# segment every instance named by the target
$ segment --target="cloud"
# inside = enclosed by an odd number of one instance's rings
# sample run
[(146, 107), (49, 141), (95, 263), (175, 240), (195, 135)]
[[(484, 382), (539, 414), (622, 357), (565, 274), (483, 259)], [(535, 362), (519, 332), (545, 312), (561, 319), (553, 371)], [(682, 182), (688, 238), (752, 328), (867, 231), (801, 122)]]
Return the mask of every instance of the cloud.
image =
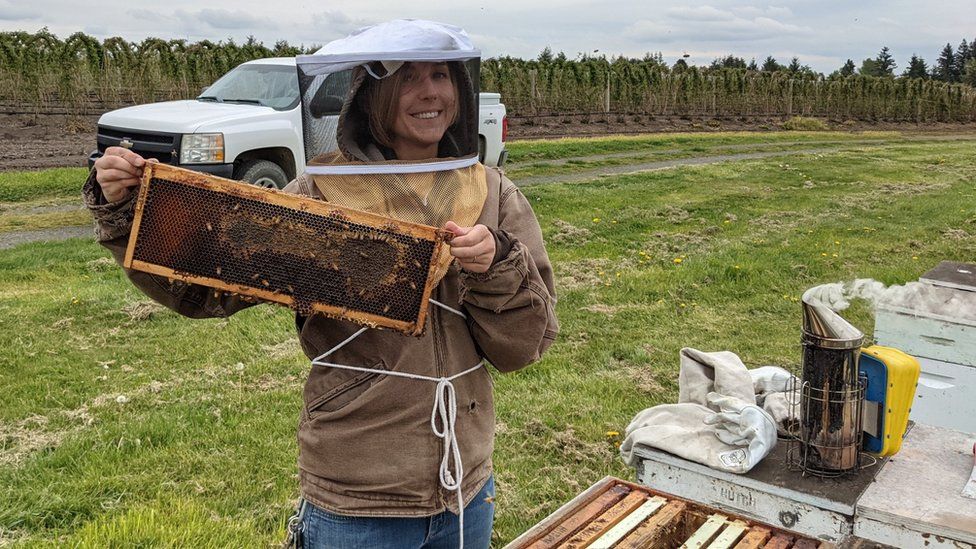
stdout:
[(732, 12), (718, 9), (708, 5), (703, 6), (689, 7), (679, 7), (671, 8), (665, 11), (666, 16), (673, 19), (687, 21), (725, 21), (734, 19), (735, 17)]
[(12, 21), (25, 20), (35, 20), (41, 18), (43, 13), (41, 10), (28, 8), (21, 5), (14, 4), (7, 2), (0, 2), (0, 20)]
[(183, 20), (192, 19), (199, 20), (215, 29), (228, 29), (237, 30), (242, 28), (249, 29), (253, 28), (272, 29), (277, 28), (277, 25), (267, 18), (257, 17), (240, 10), (211, 9), (207, 8), (195, 13), (191, 13), (180, 10), (175, 13)]
[(272, 19), (255, 16), (243, 11), (206, 8), (201, 10), (189, 11), (185, 10), (159, 11), (136, 8), (127, 11), (132, 18), (152, 21), (158, 35), (180, 35), (192, 37), (207, 37), (222, 39), (224, 32), (242, 39), (242, 34), (250, 35), (265, 34), (278, 30), (278, 24)]
[(799, 36), (808, 36), (814, 32), (810, 27), (797, 25), (785, 22), (772, 16), (773, 13), (784, 14), (790, 11), (785, 8), (769, 8), (763, 9), (750, 7), (729, 11), (706, 5), (693, 7), (675, 7), (665, 10), (661, 20), (653, 21), (645, 19), (636, 21), (624, 29), (624, 36), (642, 42), (655, 43), (682, 42), (713, 43), (717, 41), (752, 41), (776, 38), (794, 39)]

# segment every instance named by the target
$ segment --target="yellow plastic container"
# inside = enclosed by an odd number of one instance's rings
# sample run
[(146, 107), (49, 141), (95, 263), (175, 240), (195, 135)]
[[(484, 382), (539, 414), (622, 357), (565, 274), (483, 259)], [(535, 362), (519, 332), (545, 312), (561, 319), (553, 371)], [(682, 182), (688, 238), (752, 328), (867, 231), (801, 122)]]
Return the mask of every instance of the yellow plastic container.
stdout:
[(865, 395), (866, 406), (874, 402), (878, 403), (880, 428), (877, 437), (864, 432), (864, 445), (865, 449), (879, 456), (891, 456), (899, 451), (907, 426), (912, 403), (914, 398), (920, 373), (920, 364), (915, 358), (897, 349), (875, 345), (862, 349), (859, 361), (859, 371), (867, 377), (867, 387)]

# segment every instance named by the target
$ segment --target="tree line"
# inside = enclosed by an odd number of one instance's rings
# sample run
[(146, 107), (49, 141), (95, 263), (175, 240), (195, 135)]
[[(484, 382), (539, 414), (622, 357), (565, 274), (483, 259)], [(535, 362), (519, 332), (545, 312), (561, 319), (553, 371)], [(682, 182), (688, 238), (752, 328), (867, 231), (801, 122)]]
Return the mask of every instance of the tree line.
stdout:
[[(660, 53), (634, 58), (581, 55), (573, 59), (545, 48), (536, 59), (525, 60), (508, 56), (484, 59), (481, 65), (481, 89), (501, 92), (510, 114), (623, 113), (663, 116), (767, 117), (814, 116), (842, 120), (871, 120), (968, 122), (976, 120), (976, 91), (967, 75), (976, 71), (975, 48), (965, 41), (956, 50), (949, 45), (935, 65), (919, 70), (915, 55), (901, 76), (895, 76), (896, 65), (886, 47), (856, 68), (851, 60), (828, 76), (815, 72), (795, 58), (785, 65), (768, 56), (761, 64), (730, 55), (705, 66), (690, 66), (683, 58), (668, 66)], [(149, 38), (138, 43), (115, 37), (102, 41), (79, 32), (62, 40), (44, 29), (36, 33), (0, 32), (0, 101), (38, 112), (56, 107), (82, 113), (158, 100), (190, 98), (232, 68), (245, 61), (271, 56), (292, 56), (314, 51), (317, 47), (293, 46), (282, 40), (269, 48), (252, 38), (239, 45), (232, 40), (195, 42)]]

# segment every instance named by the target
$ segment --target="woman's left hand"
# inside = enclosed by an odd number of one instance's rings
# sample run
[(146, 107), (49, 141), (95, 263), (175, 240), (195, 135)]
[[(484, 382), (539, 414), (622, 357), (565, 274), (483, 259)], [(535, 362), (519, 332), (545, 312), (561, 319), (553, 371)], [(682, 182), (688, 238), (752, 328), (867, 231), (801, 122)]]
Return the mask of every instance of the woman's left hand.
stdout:
[(494, 259), (496, 248), (495, 238), (492, 232), (483, 224), (479, 224), (472, 227), (461, 227), (449, 220), (443, 227), (455, 235), (449, 244), (451, 253), (458, 261), (461, 267), (469, 272), (484, 273), (489, 269)]

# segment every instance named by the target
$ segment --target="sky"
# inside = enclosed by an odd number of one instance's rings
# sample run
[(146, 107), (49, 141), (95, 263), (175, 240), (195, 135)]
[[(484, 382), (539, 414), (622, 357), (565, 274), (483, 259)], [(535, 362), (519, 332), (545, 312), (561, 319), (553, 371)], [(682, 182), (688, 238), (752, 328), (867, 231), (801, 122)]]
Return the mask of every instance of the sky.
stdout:
[(102, 39), (116, 35), (135, 42), (148, 37), (244, 41), (250, 34), (270, 47), (280, 39), (292, 44), (321, 45), (363, 26), (397, 18), (427, 19), (455, 24), (465, 29), (485, 57), (510, 56), (534, 59), (546, 46), (573, 59), (582, 54), (637, 57), (660, 52), (669, 64), (686, 54), (688, 63), (703, 65), (730, 54), (760, 63), (770, 54), (785, 65), (795, 55), (803, 64), (825, 74), (837, 69), (850, 57), (857, 64), (888, 46), (896, 61), (898, 74), (907, 66), (911, 54), (918, 54), (931, 65), (947, 42), (955, 48), (962, 39), (976, 40), (976, 0), (907, 1), (851, 0), (785, 1), (772, 4), (752, 1), (664, 2), (656, 0), (618, 0), (614, 2), (586, 0), (496, 0), (492, 2), (406, 2), (402, 0), (361, 0), (342, 2), (295, 0), (252, 1), (210, 0), (204, 4), (187, 0), (145, 1), (0, 0), (0, 31), (36, 31), (45, 27), (63, 39), (78, 30)]

